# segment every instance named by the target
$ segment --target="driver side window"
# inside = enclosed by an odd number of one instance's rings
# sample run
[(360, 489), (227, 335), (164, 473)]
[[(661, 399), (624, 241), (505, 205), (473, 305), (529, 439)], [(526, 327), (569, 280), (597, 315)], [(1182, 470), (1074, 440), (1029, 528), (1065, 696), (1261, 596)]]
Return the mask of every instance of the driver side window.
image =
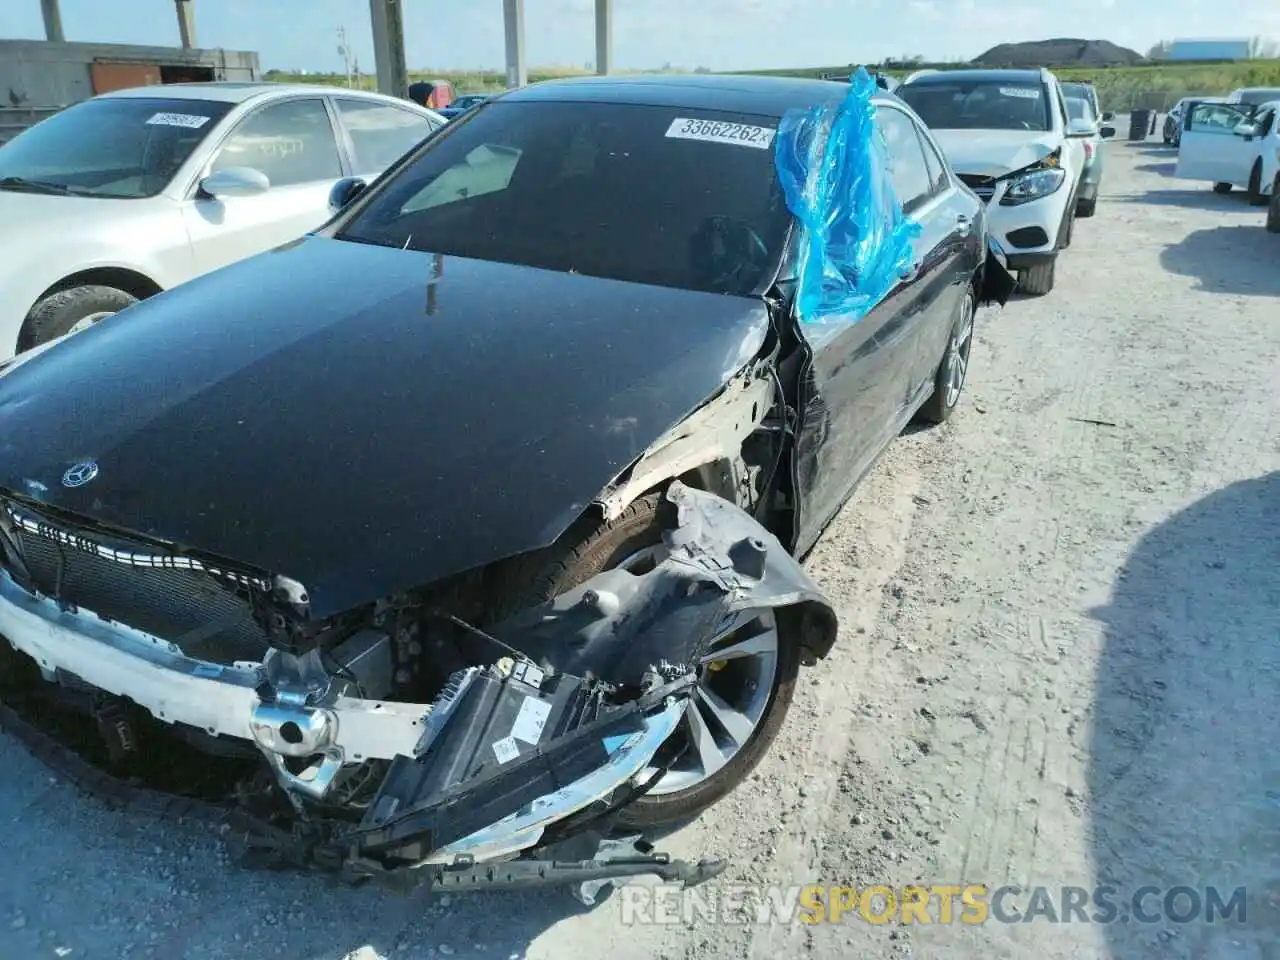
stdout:
[(336, 179), (343, 175), (332, 123), (322, 99), (314, 98), (287, 101), (266, 106), (241, 121), (221, 147), (211, 167), (211, 173), (231, 167), (249, 167), (266, 175), (272, 188)]

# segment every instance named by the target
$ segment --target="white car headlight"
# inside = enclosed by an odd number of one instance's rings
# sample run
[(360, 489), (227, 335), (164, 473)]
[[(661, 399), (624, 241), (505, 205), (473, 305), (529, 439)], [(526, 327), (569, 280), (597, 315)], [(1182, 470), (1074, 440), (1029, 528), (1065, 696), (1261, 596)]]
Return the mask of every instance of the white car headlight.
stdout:
[(1053, 193), (1060, 188), (1065, 180), (1065, 172), (1059, 167), (1036, 170), (1014, 178), (1000, 201), (1000, 205), (1016, 205), (1040, 199)]

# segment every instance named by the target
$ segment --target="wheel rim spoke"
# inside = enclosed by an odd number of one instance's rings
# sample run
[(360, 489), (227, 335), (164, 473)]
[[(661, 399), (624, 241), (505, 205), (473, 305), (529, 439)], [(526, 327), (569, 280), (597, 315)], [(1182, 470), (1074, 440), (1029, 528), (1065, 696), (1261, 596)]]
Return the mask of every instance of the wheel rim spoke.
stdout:
[(689, 708), (701, 713), (704, 720), (713, 718), (735, 748), (739, 748), (748, 740), (755, 729), (755, 725), (749, 717), (732, 707), (706, 686), (696, 688), (693, 705)]
[(689, 704), (685, 717), (685, 725), (689, 737), (691, 749), (696, 756), (696, 761), (704, 778), (710, 776), (726, 764), (726, 759), (723, 752), (718, 745), (699, 708), (697, 700)]
[(701, 658), (700, 663), (704, 665), (709, 663), (772, 654), (777, 646), (776, 630), (767, 630), (752, 636), (737, 640), (723, 646), (715, 647)]

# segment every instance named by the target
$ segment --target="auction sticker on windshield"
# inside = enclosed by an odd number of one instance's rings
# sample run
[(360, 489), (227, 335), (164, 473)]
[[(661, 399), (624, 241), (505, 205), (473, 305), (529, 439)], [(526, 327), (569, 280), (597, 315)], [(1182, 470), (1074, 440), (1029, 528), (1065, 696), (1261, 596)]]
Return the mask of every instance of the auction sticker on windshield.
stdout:
[(180, 127), (192, 129), (198, 129), (205, 125), (211, 118), (207, 116), (163, 112), (155, 114), (146, 121), (146, 125), (163, 125)]
[(1042, 93), (1038, 88), (1022, 87), (1000, 87), (999, 92), (1002, 96), (1009, 97), (1029, 99), (1038, 99)]
[(772, 128), (734, 122), (684, 118), (675, 118), (668, 129), (666, 137), (746, 146), (765, 150), (771, 146), (776, 130)]

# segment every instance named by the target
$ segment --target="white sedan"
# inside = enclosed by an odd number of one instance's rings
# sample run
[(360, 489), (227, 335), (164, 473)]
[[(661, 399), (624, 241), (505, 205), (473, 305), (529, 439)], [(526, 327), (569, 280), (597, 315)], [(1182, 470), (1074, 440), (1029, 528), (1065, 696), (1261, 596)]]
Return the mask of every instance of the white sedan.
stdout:
[(165, 85), (118, 91), (83, 101), (30, 128), (0, 149), (0, 360), (70, 332), (211, 270), (298, 238), (330, 218), (329, 193), (337, 181), (350, 176), (371, 180), (445, 122), (438, 114), (406, 100), (333, 87), (222, 82)]
[(1251, 203), (1266, 204), (1280, 179), (1280, 131), (1276, 119), (1280, 112), (1280, 100), (1259, 105), (1231, 102), (1199, 103), (1193, 107), (1182, 132), (1175, 175), (1180, 178), (1213, 182), (1215, 192), (1228, 193), (1235, 187), (1244, 187)]

